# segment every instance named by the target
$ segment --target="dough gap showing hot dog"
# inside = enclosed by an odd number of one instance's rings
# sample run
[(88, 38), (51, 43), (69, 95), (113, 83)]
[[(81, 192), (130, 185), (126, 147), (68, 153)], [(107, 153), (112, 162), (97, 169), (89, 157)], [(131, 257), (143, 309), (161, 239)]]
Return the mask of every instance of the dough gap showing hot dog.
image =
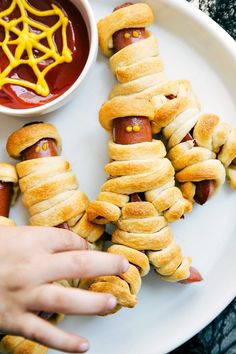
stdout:
[[(196, 187), (194, 195), (194, 197), (193, 197), (196, 202), (201, 205), (205, 204), (210, 197), (214, 194), (215, 187), (215, 183), (214, 180), (202, 180), (204, 181), (196, 182), (194, 183)], [(189, 133), (183, 138), (182, 142), (191, 141), (192, 141), (195, 147), (197, 146), (197, 145), (192, 136), (191, 133)]]

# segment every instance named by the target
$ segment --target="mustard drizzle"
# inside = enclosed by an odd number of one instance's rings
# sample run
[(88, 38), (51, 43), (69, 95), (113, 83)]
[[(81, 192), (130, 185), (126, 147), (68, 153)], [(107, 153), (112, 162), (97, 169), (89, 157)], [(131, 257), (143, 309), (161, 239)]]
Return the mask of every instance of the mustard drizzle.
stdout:
[[(0, 73), (0, 87), (6, 84), (13, 84), (22, 86), (33, 90), (39, 95), (44, 96), (48, 96), (50, 92), (45, 76), (51, 69), (64, 62), (68, 63), (72, 61), (72, 54), (68, 46), (66, 32), (68, 24), (68, 20), (60, 9), (54, 3), (51, 10), (41, 11), (35, 8), (31, 7), (27, 0), (12, 0), (10, 7), (0, 13), (0, 25), (4, 27), (5, 31), (5, 37), (2, 43), (0, 41), (0, 46), (7, 57), (9, 61), (9, 65)], [(16, 79), (8, 77), (12, 70), (23, 64), (25, 64), (31, 67), (37, 79), (36, 84), (22, 79)], [(45, 25), (29, 18), (27, 12), (39, 17), (58, 16), (58, 20), (52, 27), (48, 27)], [(56, 46), (53, 40), (53, 35), (61, 26), (62, 44), (62, 54), (58, 53)], [(3, 18), (10, 15), (18, 5), (21, 16), (8, 22), (6, 22)], [(50, 64), (44, 69), (41, 72), (37, 64), (52, 57), (54, 62)], [(34, 58), (33, 49), (36, 49), (44, 53), (40, 58)], [(30, 32), (30, 26), (42, 31), (38, 34)], [(10, 52), (9, 45), (15, 45), (16, 47), (14, 55)], [(44, 38), (46, 38), (49, 46), (49, 48), (39, 42)], [(12, 41), (10, 38), (10, 32), (14, 33), (18, 37)], [(28, 59), (22, 59), (22, 54), (27, 51)], [(23, 24), (23, 29), (21, 30), (16, 26), (22, 22)]]

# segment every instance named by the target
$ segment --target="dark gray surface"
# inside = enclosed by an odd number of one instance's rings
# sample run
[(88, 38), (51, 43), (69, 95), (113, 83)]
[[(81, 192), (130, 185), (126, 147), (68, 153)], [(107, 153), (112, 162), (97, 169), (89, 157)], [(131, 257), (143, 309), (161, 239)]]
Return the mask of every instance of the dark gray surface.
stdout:
[[(236, 354), (236, 298), (213, 322), (192, 339), (171, 353), (174, 354), (189, 354), (193, 353), (198, 354)], [(209, 15), (217, 22), (236, 40), (236, 0), (230, 0), (226, 1), (222, 0), (192, 0), (193, 4)], [(236, 276), (232, 281), (236, 282)]]
[(180, 347), (171, 353), (174, 354), (189, 354), (193, 353), (198, 354), (236, 354), (236, 298), (212, 323), (190, 340)]

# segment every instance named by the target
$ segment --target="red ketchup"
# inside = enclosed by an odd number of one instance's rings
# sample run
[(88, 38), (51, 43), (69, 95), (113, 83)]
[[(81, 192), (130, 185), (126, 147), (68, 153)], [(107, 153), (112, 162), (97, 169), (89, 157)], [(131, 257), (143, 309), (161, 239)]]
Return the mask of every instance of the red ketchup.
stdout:
[[(61, 95), (70, 88), (79, 76), (85, 66), (89, 52), (89, 39), (86, 25), (78, 9), (68, 0), (28, 0), (27, 2), (33, 7), (40, 11), (51, 10), (53, 4), (60, 8), (69, 21), (67, 28), (67, 44), (72, 54), (73, 60), (69, 63), (63, 63), (59, 64), (53, 68), (46, 74), (45, 78), (51, 93), (45, 97), (39, 95), (33, 90), (19, 85), (5, 84), (0, 88), (0, 105), (15, 109), (23, 109), (35, 107), (43, 105), (53, 100)], [(31, 67), (26, 64), (21, 64), (10, 72), (8, 78), (21, 79), (31, 82), (36, 83), (36, 77)], [(58, 20), (58, 16), (53, 15), (45, 17), (38, 16), (28, 13), (29, 18), (51, 28)], [(62, 54), (62, 34), (61, 27), (53, 33), (53, 39), (58, 53)], [(0, 47), (0, 73), (8, 66), (9, 61), (1, 46)], [(17, 6), (14, 11), (8, 16), (6, 16), (2, 19), (7, 22), (10, 20), (19, 18), (21, 14)], [(0, 1), (0, 13), (10, 7), (12, 0)], [(53, 59), (49, 58), (38, 64), (38, 68), (43, 71), (47, 65), (53, 63)], [(5, 30), (3, 26), (0, 26), (0, 43), (5, 39)], [(34, 57), (41, 57), (43, 53), (37, 49), (33, 49), (33, 53)], [(13, 54), (15, 53), (16, 45), (10, 44), (8, 47)], [(49, 47), (47, 40), (45, 38), (40, 41), (44, 46)], [(30, 26), (30, 32), (40, 33), (39, 30)], [(17, 39), (17, 35), (10, 31), (11, 40)], [(22, 54), (22, 59), (28, 59), (28, 55), (26, 51)], [(23, 26), (22, 22), (18, 24), (18, 29), (22, 30)]]

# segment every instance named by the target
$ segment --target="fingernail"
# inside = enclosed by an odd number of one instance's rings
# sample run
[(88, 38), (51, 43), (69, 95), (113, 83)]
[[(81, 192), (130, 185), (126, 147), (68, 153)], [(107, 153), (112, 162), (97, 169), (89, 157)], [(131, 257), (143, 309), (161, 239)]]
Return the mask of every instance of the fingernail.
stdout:
[(124, 259), (121, 264), (121, 272), (123, 273), (127, 271), (129, 267), (129, 262), (125, 259)]
[(88, 342), (82, 342), (79, 346), (79, 348), (80, 352), (84, 352), (88, 351), (89, 347), (89, 346)]
[(115, 297), (111, 296), (113, 297), (110, 297), (107, 303), (107, 310), (111, 310), (117, 305), (117, 301)]

